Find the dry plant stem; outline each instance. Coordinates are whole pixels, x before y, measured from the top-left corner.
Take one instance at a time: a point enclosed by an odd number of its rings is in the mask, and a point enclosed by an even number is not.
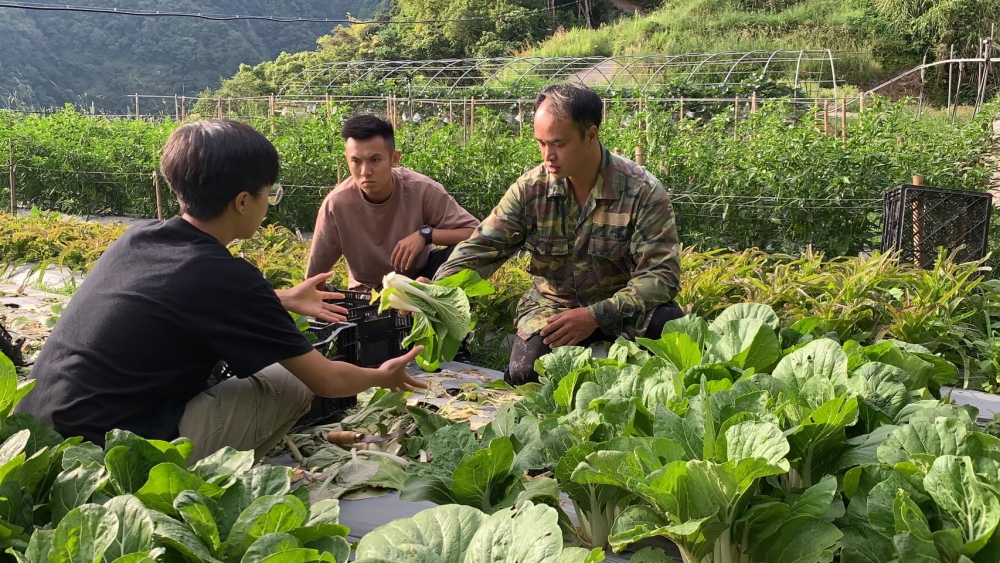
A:
[[[299,449],[290,438],[286,435],[283,439],[285,444],[288,448],[292,457],[301,465],[305,461]]]
[[[409,461],[401,457],[387,452],[370,450],[356,450],[357,454],[361,454],[367,456],[381,457],[389,459],[397,463],[404,469],[408,468]]]

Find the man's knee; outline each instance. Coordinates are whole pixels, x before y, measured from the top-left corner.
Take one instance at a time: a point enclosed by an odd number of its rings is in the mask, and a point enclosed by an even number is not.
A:
[[[298,419],[310,410],[315,395],[297,378],[290,372],[277,363],[262,370],[259,375],[266,377],[270,382],[276,393],[276,399],[283,406],[282,411],[287,412],[290,418]]]
[[[678,319],[684,316],[684,312],[674,300],[655,308],[651,317],[646,333],[647,338],[655,339],[661,336],[665,324],[672,320]]]
[[[534,368],[535,361],[551,351],[549,347],[544,344],[543,338],[536,333],[526,340],[516,338],[512,351],[509,365],[504,375],[505,381],[512,386],[516,386],[539,381],[538,376]]]

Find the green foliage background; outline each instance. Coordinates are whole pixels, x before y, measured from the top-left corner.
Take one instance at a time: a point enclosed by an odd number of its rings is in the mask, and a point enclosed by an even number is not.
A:
[[[709,114],[703,119],[678,121],[676,108],[646,104],[640,112],[631,104],[610,103],[601,138],[608,148],[620,147],[629,156],[642,145],[646,167],[672,192],[679,228],[685,243],[703,248],[727,247],[796,252],[807,245],[834,255],[852,255],[878,245],[882,193],[922,173],[927,186],[982,191],[988,188],[991,169],[986,159],[995,146],[990,122],[998,108],[992,105],[976,120],[952,125],[934,114],[919,120],[902,104],[875,100],[863,114],[851,120],[846,144],[837,136],[824,135],[814,114],[782,104],[769,105],[734,127],[732,111]],[[163,145],[176,122],[93,118],[68,109],[51,116],[0,114],[0,148],[7,147],[14,156],[19,205],[78,214],[156,216],[153,176]],[[430,116],[419,123],[404,123],[397,134],[397,145],[403,151],[402,164],[436,179],[477,217],[484,218],[516,178],[539,163],[529,126],[520,131],[512,115],[517,106],[477,110],[474,132]],[[252,124],[271,138],[281,155],[286,199],[269,213],[268,220],[293,229],[311,230],[319,203],[332,186],[347,175],[339,131],[342,120],[360,108],[342,105],[319,109],[314,115],[251,120]],[[0,174],[0,199],[8,201],[8,173]],[[176,204],[162,185],[167,216],[176,213]]]

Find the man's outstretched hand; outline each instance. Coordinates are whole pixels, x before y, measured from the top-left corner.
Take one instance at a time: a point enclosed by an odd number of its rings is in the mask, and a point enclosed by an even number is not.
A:
[[[591,335],[598,328],[598,324],[588,309],[582,307],[564,311],[548,319],[546,327],[542,329],[540,333],[545,344],[551,348],[556,348],[562,346],[572,346],[581,342]]]
[[[316,318],[323,321],[333,323],[346,321],[348,311],[344,308],[335,304],[327,303],[323,300],[335,300],[344,299],[344,295],[339,293],[322,291],[317,287],[326,282],[334,273],[326,272],[312,277],[290,289],[276,291],[282,303],[286,310],[302,315]]]
[[[389,389],[393,391],[412,391],[416,388],[427,388],[428,384],[413,377],[406,372],[406,365],[422,352],[424,346],[416,346],[405,355],[384,362],[378,369],[378,385]]]

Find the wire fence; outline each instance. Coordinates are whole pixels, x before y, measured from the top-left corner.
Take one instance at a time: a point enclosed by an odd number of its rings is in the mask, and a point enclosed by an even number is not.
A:
[[[771,233],[759,242],[784,250],[815,244],[822,245],[823,241],[808,236],[809,222],[818,215],[864,217],[865,232],[854,232],[866,241],[862,246],[865,250],[875,250],[880,245],[882,200],[877,198],[814,198],[684,192],[671,191],[670,195],[682,237],[687,234],[686,243],[719,246],[721,241],[729,241],[731,247],[754,246],[739,237],[752,225],[771,225],[776,222],[792,225],[799,224],[799,237]],[[32,210],[67,212],[67,200],[76,204],[69,212],[88,220],[102,218],[143,219],[168,218],[179,214],[179,207],[173,194],[158,173],[112,173],[90,170],[68,170],[16,165],[12,167],[0,165],[0,201],[8,203],[10,212],[15,213]],[[308,234],[312,230],[312,224],[323,200],[332,189],[332,185],[308,184],[283,184],[284,194],[282,203],[271,211],[269,220]],[[31,185],[33,174],[43,174],[50,191],[41,193],[37,190],[20,190],[18,186]],[[95,197],[82,201],[94,192],[94,186],[108,186],[107,194],[122,192],[117,196]],[[710,225],[715,236],[705,236],[706,225]],[[85,186],[80,186],[79,177],[89,178]],[[128,206],[122,206],[122,198],[128,198]],[[462,194],[453,194],[461,204]]]

